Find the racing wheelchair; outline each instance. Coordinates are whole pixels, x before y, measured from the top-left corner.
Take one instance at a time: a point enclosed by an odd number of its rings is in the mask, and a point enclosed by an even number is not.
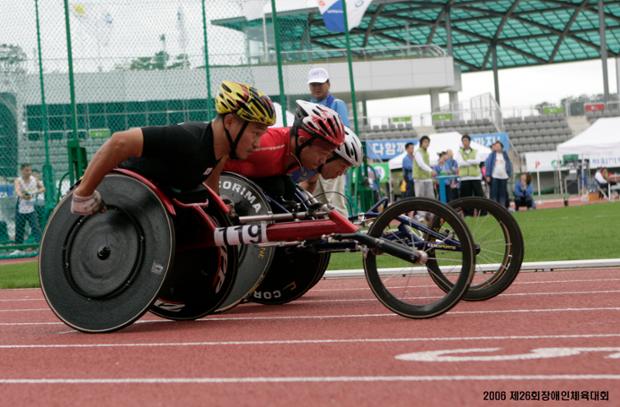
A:
[[[325,271],[330,251],[361,250],[367,280],[375,296],[392,311],[409,318],[427,318],[442,314],[454,306],[467,291],[474,276],[476,251],[471,235],[461,216],[454,210],[433,200],[419,199],[404,200],[390,206],[376,216],[360,217],[355,224],[338,213],[306,196],[303,204],[293,210],[274,213],[266,197],[248,180],[232,174],[222,177],[222,195],[226,197],[226,181],[239,196],[249,197],[248,191],[253,190],[256,196],[250,207],[257,214],[233,217],[237,225],[230,224],[228,207],[217,194],[205,187],[188,193],[162,190],[137,174],[123,169],[106,176],[99,189],[105,201],[106,211],[93,216],[81,217],[70,213],[71,193],[64,197],[51,216],[42,241],[39,267],[42,290],[50,307],[59,318],[73,328],[87,332],[109,332],[129,325],[149,310],[162,317],[176,320],[193,319],[232,308],[251,294],[254,299],[275,298],[277,289],[262,287],[270,281],[278,288],[281,281],[271,271],[280,270],[280,274],[294,273],[290,266],[298,266],[300,257],[317,269]],[[270,273],[256,273],[251,279],[237,278],[248,274],[244,266],[259,257]],[[298,298],[320,279],[322,273],[315,273],[307,284],[290,299]],[[295,256],[278,250],[294,250]],[[421,279],[431,276],[432,284]]]
[[[523,238],[517,222],[505,208],[493,201],[477,197],[466,197],[449,202],[451,206],[464,221],[473,237],[476,258],[474,277],[462,299],[470,301],[485,300],[495,297],[508,288],[519,272],[524,256]],[[362,251],[367,255],[367,248],[354,241],[323,239],[312,241],[265,244],[260,245],[267,255],[274,257],[274,261],[262,263],[256,258],[240,258],[240,266],[247,271],[238,277],[243,287],[257,286],[254,291],[249,291],[248,300],[264,304],[284,304],[299,298],[312,288],[323,276],[328,264],[330,253]],[[307,213],[317,202],[311,195],[299,188],[295,189],[293,205],[286,205],[271,192],[264,188],[264,194],[257,193],[260,189],[251,181],[237,174],[223,173],[220,184],[220,193],[235,203],[237,215],[257,214],[255,209],[262,208],[262,214],[267,214],[269,208],[281,218],[284,213],[300,212]],[[422,224],[416,222],[415,213],[422,212],[420,199],[410,206],[414,209],[406,216],[394,214],[397,232],[392,234],[388,239],[411,245],[410,241],[402,240],[402,236],[419,240],[416,247],[420,249],[428,249],[422,242],[428,238]],[[446,264],[446,254],[438,250],[434,253],[443,258],[439,261],[432,257],[424,267],[418,267],[418,271],[428,275],[438,287],[447,292],[452,285],[448,272],[453,270]],[[388,205],[388,198],[382,198],[364,214],[349,217],[349,221],[361,226],[374,223]],[[375,257],[375,268],[382,269],[382,279],[390,277],[395,282],[398,272],[390,274],[387,270],[397,271],[392,257]],[[434,220],[435,224],[427,225],[437,230],[443,221],[440,216],[430,216],[427,211],[425,216]],[[232,217],[238,221],[248,222],[269,219],[265,216],[257,218],[247,217]],[[444,274],[439,264],[443,264],[448,273]],[[373,234],[378,230],[376,225]],[[375,274],[371,271],[367,276]]]

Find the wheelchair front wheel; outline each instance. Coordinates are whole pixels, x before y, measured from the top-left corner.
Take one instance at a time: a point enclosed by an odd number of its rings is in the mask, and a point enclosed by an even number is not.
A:
[[[426,266],[409,262],[386,254],[369,247],[364,256],[364,268],[369,285],[379,301],[392,311],[406,317],[419,319],[437,316],[449,310],[462,298],[470,283],[473,276],[475,258],[471,236],[460,216],[451,208],[435,200],[424,198],[412,198],[399,201],[386,209],[369,228],[368,235],[377,238],[386,239],[414,250],[424,251],[429,257]],[[447,279],[440,288],[432,275],[438,266],[441,266],[442,276]]]
[[[473,237],[476,255],[476,269],[472,283],[462,299],[469,301],[477,301],[490,299],[500,294],[510,286],[519,273],[524,257],[524,242],[520,228],[515,218],[501,205],[491,200],[478,197],[464,197],[448,203],[460,214]],[[450,281],[443,277],[441,270],[437,269],[432,275],[436,278],[441,287],[445,287]]]

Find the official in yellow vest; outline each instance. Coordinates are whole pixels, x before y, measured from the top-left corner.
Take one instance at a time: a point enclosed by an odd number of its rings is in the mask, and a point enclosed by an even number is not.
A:
[[[430,144],[430,138],[425,135],[420,140],[418,148],[414,155],[414,166],[413,171],[415,195],[417,197],[435,198],[433,183],[432,177],[436,176],[436,172],[430,167],[430,163],[428,151],[428,148]]]
[[[475,196],[484,197],[481,180],[480,162],[482,161],[478,155],[478,151],[470,147],[471,139],[467,133],[462,136],[462,146],[457,153],[456,158],[459,168],[460,194],[461,197]]]

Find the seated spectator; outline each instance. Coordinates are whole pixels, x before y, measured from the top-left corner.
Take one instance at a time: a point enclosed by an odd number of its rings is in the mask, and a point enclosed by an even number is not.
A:
[[[520,177],[519,181],[515,183],[514,195],[515,209],[517,212],[520,207],[525,207],[529,210],[530,209],[535,209],[535,205],[533,197],[533,187],[531,184],[531,175],[527,173],[522,173]]]
[[[600,167],[596,172],[594,178],[599,188],[606,194],[608,193],[609,187],[614,185],[617,183],[610,180],[608,169],[605,167]]]

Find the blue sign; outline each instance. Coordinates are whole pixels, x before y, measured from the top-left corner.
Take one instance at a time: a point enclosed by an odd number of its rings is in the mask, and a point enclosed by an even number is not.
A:
[[[388,160],[404,152],[405,150],[405,145],[410,142],[415,145],[419,142],[413,139],[409,140],[397,139],[393,139],[389,140],[366,140],[366,154],[368,158],[375,160]]]
[[[0,198],[6,198],[13,197],[14,193],[14,188],[13,184],[0,184]]]
[[[472,141],[478,143],[487,147],[491,147],[493,143],[499,140],[503,145],[504,151],[508,152],[510,149],[510,143],[509,138],[507,133],[503,132],[498,132],[496,133],[472,134],[470,136]]]

